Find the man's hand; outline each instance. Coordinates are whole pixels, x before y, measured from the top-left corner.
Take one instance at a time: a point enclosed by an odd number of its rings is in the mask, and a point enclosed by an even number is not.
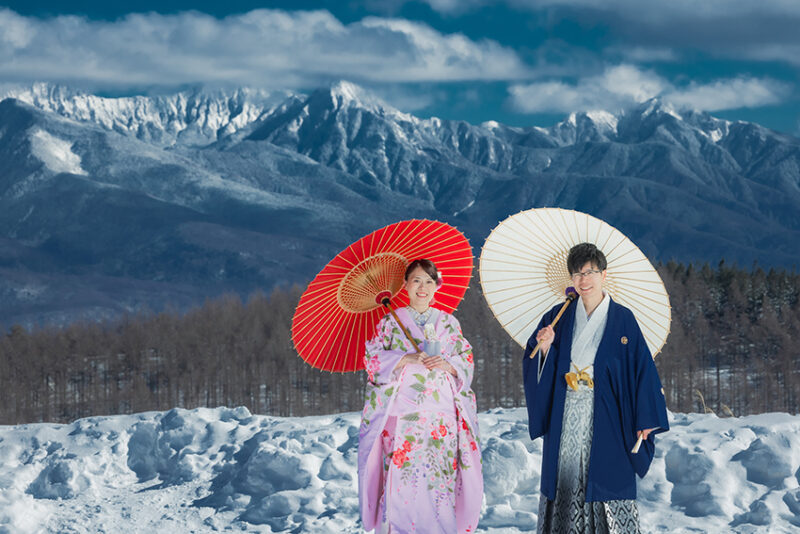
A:
[[[647,440],[649,435],[652,431],[656,430],[655,428],[651,428],[649,429],[641,430],[637,431],[637,439],[640,435],[642,438],[642,440]]]
[[[554,330],[552,326],[548,325],[539,330],[536,335],[536,339],[538,343],[540,343],[539,347],[542,354],[547,354],[551,345],[554,340],[555,335]],[[536,355],[534,354],[532,357]]]

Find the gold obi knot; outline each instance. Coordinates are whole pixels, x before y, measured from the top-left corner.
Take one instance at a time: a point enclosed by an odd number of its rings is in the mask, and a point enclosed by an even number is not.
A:
[[[575,370],[574,372],[569,372],[565,374],[565,378],[567,385],[575,391],[578,391],[578,386],[580,382],[585,383],[588,387],[593,389],[594,385],[593,379],[591,377],[586,371],[590,366],[584,368],[579,370],[574,363],[572,365]]]

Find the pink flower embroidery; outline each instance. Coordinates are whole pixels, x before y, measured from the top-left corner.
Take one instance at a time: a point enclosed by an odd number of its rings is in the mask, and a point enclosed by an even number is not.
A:
[[[477,450],[477,446],[476,442],[472,441],[470,444],[471,448],[473,451]]]
[[[444,425],[440,425],[439,428],[439,432],[441,435],[443,437],[447,435],[447,430],[445,426]]]
[[[407,459],[407,453],[404,449],[399,449],[393,453],[393,459],[392,457],[393,462],[397,467],[401,467]]]
[[[434,440],[438,440],[439,438],[438,434],[437,434],[436,430],[432,430],[434,431],[431,431],[431,435]]]
[[[379,373],[380,365],[377,354],[376,355],[368,359],[365,358],[366,361],[365,366],[369,379],[369,380],[374,382],[375,375],[378,371]]]

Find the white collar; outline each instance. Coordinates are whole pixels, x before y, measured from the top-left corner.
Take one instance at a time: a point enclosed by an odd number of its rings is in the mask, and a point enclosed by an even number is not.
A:
[[[571,361],[580,369],[586,368],[591,376],[593,376],[593,362],[604,332],[609,308],[610,298],[606,292],[603,292],[604,298],[588,318],[585,307],[582,301],[576,312],[576,316],[574,326],[571,355]]]
[[[588,315],[584,304],[582,300],[580,300],[580,304],[576,313],[576,327],[580,327],[580,329],[590,320],[595,320],[605,318],[608,312],[610,302],[610,298],[607,292],[603,290],[603,298],[592,313],[590,318]]]

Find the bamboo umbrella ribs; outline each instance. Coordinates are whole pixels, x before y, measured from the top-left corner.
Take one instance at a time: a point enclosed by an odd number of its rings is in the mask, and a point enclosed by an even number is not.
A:
[[[374,335],[377,323],[385,313],[384,307],[394,314],[394,309],[408,304],[408,296],[404,288],[404,273],[411,260],[426,258],[434,262],[443,276],[443,283],[436,293],[436,307],[449,313],[453,312],[460,302],[469,284],[473,268],[472,249],[465,236],[452,226],[437,221],[423,220],[409,220],[392,224],[371,233],[347,247],[323,268],[303,293],[292,321],[292,339],[298,353],[307,363],[319,369],[340,372],[355,371],[364,368],[365,342]],[[414,346],[418,351],[418,343],[404,330]]]
[[[582,242],[594,243],[604,253],[608,261],[605,288],[613,299],[631,309],[640,327],[653,357],[659,353],[668,336],[671,317],[669,298],[660,277],[644,254],[620,231],[603,221],[585,213],[557,208],[536,208],[515,214],[502,221],[492,231],[482,247],[479,264],[480,281],[484,295],[491,310],[502,326],[520,346],[525,347],[532,332],[545,312],[562,302],[571,277],[565,265],[570,248]]]

